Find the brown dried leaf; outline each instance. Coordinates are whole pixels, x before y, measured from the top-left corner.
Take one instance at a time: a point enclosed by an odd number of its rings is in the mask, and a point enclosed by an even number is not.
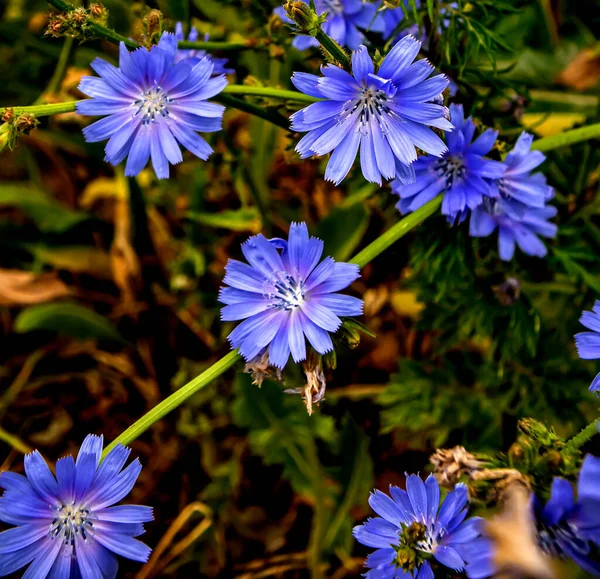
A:
[[[43,303],[47,302],[70,295],[70,290],[57,276],[55,272],[40,274],[25,271],[17,270],[0,269],[0,306],[29,305]]]
[[[600,47],[596,46],[582,50],[557,77],[557,81],[562,84],[581,91],[594,87],[600,78]]]

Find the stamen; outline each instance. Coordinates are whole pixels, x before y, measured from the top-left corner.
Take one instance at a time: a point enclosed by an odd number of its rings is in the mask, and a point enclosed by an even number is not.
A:
[[[71,503],[61,505],[57,510],[55,518],[50,525],[49,533],[52,538],[60,538],[64,544],[73,547],[78,536],[83,540],[87,541],[93,530],[93,516],[90,511],[85,506],[77,505]]]
[[[133,116],[141,114],[142,120],[142,124],[146,125],[150,123],[154,123],[162,117],[167,117],[169,114],[168,105],[174,102],[161,87],[157,85],[147,90],[142,93],[140,99],[134,101],[132,105],[137,108]]]
[[[265,291],[265,295],[270,301],[270,307],[282,310],[291,311],[301,306],[304,300],[304,280],[296,278],[287,272],[277,272],[273,278],[266,284]]]

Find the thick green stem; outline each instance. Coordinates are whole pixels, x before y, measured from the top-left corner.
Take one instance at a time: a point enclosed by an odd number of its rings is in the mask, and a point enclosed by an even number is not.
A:
[[[573,451],[577,450],[586,443],[594,436],[598,433],[598,423],[600,419],[597,419],[588,425],[578,434],[566,443],[563,452]]]
[[[186,40],[178,42],[178,48],[183,49],[214,51],[235,51],[251,49],[261,49],[267,46],[264,42],[253,39],[240,42],[216,41],[188,41]]]
[[[316,39],[321,45],[332,57],[336,61],[349,71],[351,70],[351,61],[348,55],[338,43],[329,36],[320,28],[317,32],[315,36]]]
[[[600,123],[590,125],[570,130],[534,141],[532,145],[532,150],[538,150],[544,152],[586,141],[593,139],[600,139]]]
[[[103,450],[103,459],[117,444],[127,445],[135,440],[156,422],[165,416],[176,408],[191,396],[207,385],[219,376],[232,367],[242,358],[238,352],[234,350],[222,358],[198,376],[168,397],[143,416],[128,428]]]
[[[268,87],[264,87],[241,85],[228,85],[223,92],[228,94],[260,96],[269,98],[273,98],[298,102],[309,103],[309,104],[323,100],[297,91],[286,90]]]
[[[13,110],[15,114],[20,114],[27,113],[35,115],[37,117],[46,116],[76,111],[76,103],[80,101],[69,101],[67,102],[55,103],[26,106],[0,107],[0,115],[9,110]]]
[[[443,195],[440,195],[420,208],[405,217],[380,236],[350,260],[350,263],[356,264],[362,268],[389,247],[411,230],[413,229],[434,213],[441,206]]]

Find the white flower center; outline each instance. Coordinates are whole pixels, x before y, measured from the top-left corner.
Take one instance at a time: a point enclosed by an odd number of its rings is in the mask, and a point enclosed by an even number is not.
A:
[[[65,545],[74,545],[77,536],[86,541],[93,529],[93,515],[84,505],[64,504],[57,508],[56,515],[50,526],[50,535],[54,538],[60,537]]]
[[[387,121],[384,116],[392,116],[392,112],[387,103],[388,97],[385,91],[370,86],[363,88],[356,100],[352,100],[347,102],[339,116],[339,122],[343,122],[349,117],[358,111],[358,131],[367,136],[370,131],[370,125],[373,121],[378,123],[383,133],[387,134]]]
[[[270,301],[270,307],[282,310],[291,311],[301,306],[305,299],[304,288],[304,281],[296,278],[287,272],[282,271],[275,274],[267,283],[265,289],[266,296]]]
[[[168,105],[173,102],[173,99],[169,98],[168,94],[159,86],[154,86],[141,94],[139,99],[132,103],[136,110],[135,115],[141,115],[142,120],[142,124],[154,123],[162,117],[167,117],[169,114]]]

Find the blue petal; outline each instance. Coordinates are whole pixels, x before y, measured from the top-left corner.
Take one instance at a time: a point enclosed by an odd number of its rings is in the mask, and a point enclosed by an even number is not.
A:
[[[261,233],[250,238],[242,244],[241,248],[244,255],[253,268],[257,269],[264,275],[268,277],[277,272],[284,271],[285,268],[279,253],[273,246]]]
[[[81,574],[84,579],[103,579],[102,574],[97,564],[95,559],[91,554],[88,548],[88,543],[82,540],[78,540],[76,543],[76,558]]]
[[[133,487],[142,469],[140,462],[136,458],[129,466],[113,479],[106,481],[102,486],[96,482],[90,491],[87,497],[87,502],[92,509],[100,509],[115,504],[127,496]]]
[[[0,532],[0,554],[7,554],[29,546],[41,539],[48,536],[48,525],[46,521],[42,521],[19,526]]]
[[[148,125],[142,125],[135,136],[129,153],[125,169],[125,176],[136,176],[145,168],[150,156],[150,135],[152,128]]]
[[[289,318],[288,335],[289,345],[292,356],[295,362],[300,362],[306,358],[306,348],[304,335],[302,327],[302,323],[297,311],[293,311]],[[306,306],[306,302],[302,305]],[[307,310],[303,306],[304,311]]]
[[[422,522],[427,522],[427,513],[428,511],[427,496],[425,485],[420,477],[416,475],[409,475],[406,480],[406,490],[413,509],[413,511],[418,520]]]
[[[46,463],[39,452],[36,450],[31,453],[26,455],[24,459],[24,465],[26,474],[29,481],[38,493],[50,504],[56,504],[57,500],[58,485]]]
[[[339,294],[323,294],[316,296],[310,296],[310,301],[324,307],[338,316],[357,316],[362,315],[364,302],[361,299],[351,296]]]
[[[411,519],[409,515],[395,502],[386,494],[378,490],[374,490],[369,499],[369,504],[376,513],[392,524],[400,527],[402,523],[408,523]]]
[[[50,540],[45,542],[45,549],[39,553],[23,575],[21,579],[45,579],[50,571],[63,545],[62,541],[58,540]]]
[[[462,558],[454,548],[442,545],[438,545],[434,552],[435,559],[447,567],[457,571],[462,571],[464,567],[464,562]]]
[[[498,235],[498,248],[499,254],[501,259],[505,261],[509,261],[513,258],[515,249],[515,239],[513,233],[505,227],[500,227]]]
[[[352,167],[357,154],[359,145],[361,141],[361,134],[357,131],[352,131],[346,135],[344,139],[337,146],[328,163],[324,177],[326,181],[330,181],[337,185],[345,178]]]
[[[426,479],[425,483],[427,498],[427,525],[430,526],[435,522],[439,506],[440,498],[440,490],[439,485],[435,476],[431,475]]]
[[[264,295],[267,278],[262,272],[242,262],[236,260],[230,259],[225,267],[226,273],[225,277],[223,281],[227,284],[238,289],[260,294],[262,296]]]
[[[311,276],[310,281],[310,287],[306,284],[306,289],[310,291],[313,296],[318,294],[333,293],[341,290],[347,287],[360,276],[360,271],[357,265],[348,263],[335,263],[331,259],[332,268],[327,267],[326,274],[318,278]]]
[[[434,574],[429,562],[428,561],[424,561],[421,566],[416,576],[416,579],[434,579]]]
[[[288,327],[287,323],[282,323],[279,328],[275,336],[269,346],[269,361],[271,365],[282,369],[286,365],[290,355],[290,349],[288,339]]]
[[[72,456],[68,456],[57,461],[56,466],[56,476],[58,483],[58,493],[62,502],[70,502],[74,500],[75,496],[76,464]],[[79,454],[81,455],[81,449]]]
[[[369,519],[362,525],[354,527],[353,534],[357,541],[367,546],[377,548],[387,548],[398,544],[398,528],[385,520],[378,518]]]
[[[306,316],[300,310],[298,313],[302,326],[302,330],[312,347],[320,354],[325,354],[333,350],[333,344],[329,333],[315,324]]]
[[[147,561],[152,550],[143,543],[131,537],[124,535],[100,533],[96,535],[96,540],[102,545],[111,551],[117,554],[132,560],[143,562]]]
[[[94,559],[104,578],[112,578],[116,577],[118,570],[118,563],[116,558],[113,553],[101,545],[96,541],[92,541],[86,545],[88,552]]]
[[[357,81],[361,83],[366,83],[368,75],[374,73],[374,65],[366,47],[361,45],[359,48],[352,53],[352,72]]]
[[[170,127],[171,131],[176,139],[189,151],[200,159],[205,160],[211,155],[213,151],[204,138],[185,127],[177,123],[173,123]]]
[[[333,313],[330,309],[321,305],[315,300],[310,300],[304,301],[301,307],[303,313],[314,323],[323,329],[334,333],[341,325],[341,321],[338,316]]]
[[[317,98],[322,98],[323,95],[319,92],[318,86],[319,76],[301,72],[294,72],[291,78],[291,81],[297,89],[301,92]]]
[[[46,549],[47,543],[47,539],[43,539],[24,548],[8,553],[3,553],[0,557],[0,576],[6,576],[11,574],[28,564],[42,552]]]
[[[401,74],[414,60],[418,54],[422,44],[412,36],[408,35],[401,39],[384,58],[377,74],[383,78],[390,79],[400,82]]]

